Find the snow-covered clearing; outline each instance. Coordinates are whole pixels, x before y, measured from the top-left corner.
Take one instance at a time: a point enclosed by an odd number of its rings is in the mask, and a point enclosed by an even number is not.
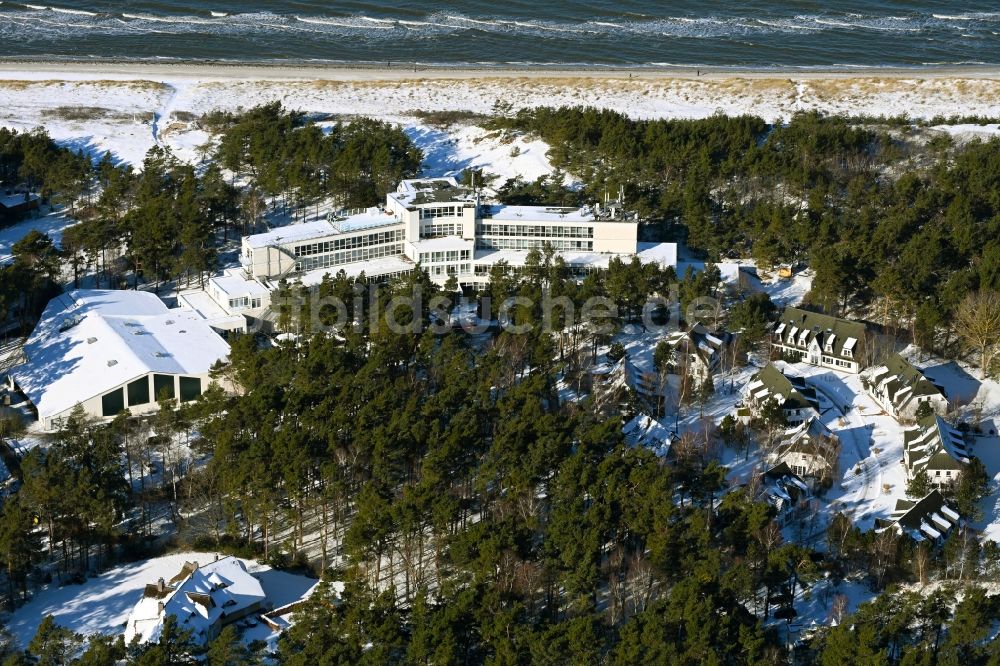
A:
[[[80,585],[60,585],[53,583],[39,590],[31,601],[17,610],[7,618],[6,625],[18,643],[25,647],[30,641],[42,620],[51,613],[58,624],[83,634],[116,634],[122,632],[129,613],[142,596],[145,584],[155,582],[161,577],[168,580],[178,574],[186,561],[211,562],[216,558],[216,553],[185,552],[118,566]],[[314,579],[279,571],[251,560],[243,560],[249,572],[257,576],[270,603],[276,608],[305,597],[316,584]]]
[[[552,173],[553,168],[546,154],[549,148],[544,141],[497,131],[490,131],[474,125],[462,125],[441,129],[423,125],[413,125],[406,128],[406,133],[424,152],[423,174],[430,176],[458,175],[466,168],[484,169],[486,177],[497,176],[490,185],[499,186],[509,179],[520,176],[527,182]]]

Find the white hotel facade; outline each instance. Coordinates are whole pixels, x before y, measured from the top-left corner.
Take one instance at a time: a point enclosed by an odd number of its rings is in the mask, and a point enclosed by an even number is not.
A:
[[[280,278],[297,279],[307,286],[319,283],[325,274],[335,275],[343,269],[350,278],[363,274],[368,280],[382,280],[409,272],[419,263],[436,283],[443,284],[454,274],[460,286],[478,288],[488,283],[490,268],[502,261],[515,270],[524,265],[529,251],[549,244],[577,276],[606,267],[613,256],[628,260],[634,254],[644,262],[676,267],[676,243],[638,243],[638,216],[627,213],[616,203],[575,208],[535,206],[513,206],[481,203],[478,194],[449,178],[406,180],[386,197],[385,206],[333,217],[328,220],[287,226],[242,238],[241,263],[247,277],[273,289]]]

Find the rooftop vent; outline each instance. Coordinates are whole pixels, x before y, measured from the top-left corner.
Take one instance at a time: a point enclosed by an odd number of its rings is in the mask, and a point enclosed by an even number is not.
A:
[[[70,329],[79,324],[82,319],[83,318],[78,315],[72,316],[63,319],[58,328],[59,332],[63,332]]]
[[[115,359],[110,359],[112,360],[108,360],[107,365],[108,367],[112,367],[116,365],[117,365],[118,361]]]
[[[97,339],[98,338],[94,337],[88,337],[87,339],[87,343],[90,344],[96,343]]]
[[[172,320],[166,320],[165,323],[165,325],[173,325],[175,322]]]
[[[170,355],[167,353],[162,351],[159,351],[155,352],[156,357],[163,358],[167,357]]]

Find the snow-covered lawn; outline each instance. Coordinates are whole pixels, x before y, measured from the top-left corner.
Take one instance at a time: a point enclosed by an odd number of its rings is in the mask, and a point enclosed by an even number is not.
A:
[[[82,634],[102,633],[115,634],[122,632],[129,613],[141,598],[146,583],[154,583],[161,577],[168,580],[178,574],[186,561],[210,562],[215,559],[216,553],[185,552],[118,566],[80,585],[58,585],[54,583],[38,591],[34,598],[7,618],[6,624],[17,642],[23,646],[30,642],[42,620],[49,614],[53,615],[57,623]],[[306,596],[316,583],[313,579],[276,570],[251,560],[243,560],[249,572],[258,578],[269,601],[275,607],[283,606]]]

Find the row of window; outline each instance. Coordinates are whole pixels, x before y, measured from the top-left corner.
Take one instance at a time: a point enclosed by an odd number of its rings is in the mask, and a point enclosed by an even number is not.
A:
[[[781,339],[780,334],[778,337],[778,345],[791,345],[801,348],[790,350],[790,351],[798,353],[802,358],[806,358],[808,352],[801,350],[802,345],[799,345],[793,341],[789,341],[787,342]],[[848,362],[836,360],[833,357],[823,356],[823,363],[835,363],[844,367],[851,367],[852,363],[848,361]],[[849,349],[843,349],[843,355],[847,357],[853,357],[853,350]]]
[[[114,417],[128,407],[143,405],[165,398],[170,399],[176,399],[174,375],[154,374],[136,380],[128,384],[123,388],[119,388],[102,395],[102,415],[106,417]],[[178,378],[179,399],[184,402],[196,399],[202,393],[201,380],[196,377],[186,377],[182,376]],[[150,380],[152,384],[152,394],[150,390]]]
[[[346,250],[403,241],[405,232],[401,229],[365,234],[348,238],[339,238],[331,241],[327,241],[295,246],[292,253],[297,257],[303,257],[327,253],[340,250]]]
[[[511,224],[485,223],[477,226],[477,236],[522,237],[584,238],[593,238],[593,227],[587,226],[560,226]]]
[[[490,249],[494,250],[509,249],[543,249],[546,244],[551,245],[553,249],[559,251],[564,250],[593,251],[593,241],[559,240],[550,240],[517,238],[501,239],[482,238],[477,240],[477,247],[481,249]]]
[[[435,224],[425,225],[421,227],[420,234],[420,238],[436,238],[452,236],[462,236],[462,223],[446,223],[444,224]]]
[[[822,359],[824,364],[831,364],[840,367],[849,368],[853,366],[852,362],[839,359],[833,357],[823,356]]]
[[[232,298],[228,300],[230,309],[257,308],[261,308],[261,297],[239,297],[237,298]]]
[[[420,208],[420,220],[442,217],[451,217],[461,215],[462,213],[463,206],[449,205],[451,206],[440,206]]]
[[[419,260],[421,264],[445,262],[467,261],[471,259],[471,250],[455,250],[453,251],[438,251],[419,254]]]
[[[295,264],[295,271],[306,271],[362,261],[388,256],[394,256],[401,255],[403,251],[401,243],[372,247],[368,247],[327,254],[316,257],[303,258]]]
[[[432,266],[428,268],[429,274],[434,277],[441,277],[447,275],[468,275],[472,274],[472,268],[470,263],[463,263],[461,264],[444,266],[442,265]]]

